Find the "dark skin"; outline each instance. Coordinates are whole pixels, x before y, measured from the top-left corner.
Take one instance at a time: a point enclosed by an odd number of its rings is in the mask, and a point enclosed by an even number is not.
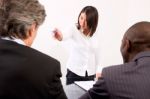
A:
[[[121,47],[120,49],[123,57],[124,63],[131,61],[135,55],[139,53],[139,52],[146,51],[150,51],[150,22],[140,22],[136,24],[129,28],[126,32],[123,38]]]

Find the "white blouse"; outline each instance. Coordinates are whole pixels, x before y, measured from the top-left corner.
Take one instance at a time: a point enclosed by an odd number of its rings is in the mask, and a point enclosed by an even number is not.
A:
[[[92,37],[88,37],[86,36],[76,28],[75,24],[74,26],[69,29],[69,30],[62,32],[63,34],[63,41],[69,41],[70,45],[71,45],[70,50],[70,54],[67,64],[67,68],[76,74],[80,76],[85,76],[85,73],[87,70],[88,74],[89,75],[93,75],[97,72],[101,72],[101,67],[99,66],[100,58],[100,51],[98,43],[98,41],[94,35]]]

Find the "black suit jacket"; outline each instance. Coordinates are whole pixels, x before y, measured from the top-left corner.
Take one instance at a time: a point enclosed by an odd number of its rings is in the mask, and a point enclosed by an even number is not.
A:
[[[60,64],[57,60],[42,53],[36,50],[26,46],[21,45],[15,42],[0,39],[0,99],[67,99],[62,86],[60,78],[62,75],[60,69]]]
[[[142,52],[137,55],[131,62],[124,64],[116,66],[114,66],[103,69],[102,74],[102,78],[100,78],[97,82],[93,87],[93,88],[89,90],[86,94],[81,97],[80,99],[150,99],[150,50],[148,53],[148,51],[146,52]]]

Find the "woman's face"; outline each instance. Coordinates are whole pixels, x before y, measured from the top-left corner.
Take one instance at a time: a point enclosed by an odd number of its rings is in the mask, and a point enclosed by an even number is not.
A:
[[[83,30],[87,30],[88,28],[86,18],[86,14],[85,13],[81,13],[80,17],[79,18],[79,23],[82,31]]]

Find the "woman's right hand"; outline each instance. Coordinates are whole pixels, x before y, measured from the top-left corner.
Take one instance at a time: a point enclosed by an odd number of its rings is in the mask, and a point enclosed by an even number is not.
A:
[[[55,28],[53,32],[54,34],[54,38],[60,41],[62,41],[63,37],[61,32],[56,28],[56,30]]]

